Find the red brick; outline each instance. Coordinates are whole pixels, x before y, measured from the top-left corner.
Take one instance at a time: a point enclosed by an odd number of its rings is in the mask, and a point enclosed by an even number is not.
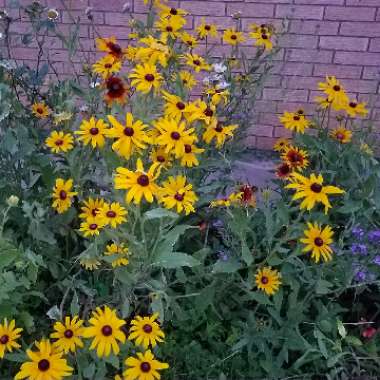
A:
[[[310,49],[312,48],[316,48],[318,44],[318,37],[316,36],[308,35],[286,34],[284,36],[280,38],[279,44],[281,47],[288,48],[288,47],[293,48],[306,48]]]
[[[339,65],[325,64],[315,64],[313,74],[315,76],[325,77],[327,75],[333,75],[339,78],[360,78],[361,72],[362,72],[362,68],[358,66]]]
[[[290,32],[293,33],[303,34],[324,35],[337,35],[339,27],[339,22],[325,21],[320,21],[298,20],[292,20],[290,24]]]
[[[291,112],[295,111],[299,109],[303,109],[307,115],[312,115],[315,109],[315,105],[314,104],[298,102],[297,103],[293,102],[279,102],[277,106],[277,112],[281,114],[282,114],[286,111]]]
[[[201,15],[208,16],[206,15],[215,16],[222,16],[226,15],[226,7],[225,3],[221,2],[194,1],[186,1],[188,2],[181,1],[180,6],[188,11],[193,15]]]
[[[324,8],[321,6],[303,6],[283,5],[279,5],[276,7],[276,11],[275,15],[280,18],[299,19],[318,20],[322,20]]]
[[[295,4],[318,5],[344,5],[344,0],[295,0]]]
[[[380,68],[378,67],[364,67],[362,78],[365,79],[370,79],[379,80],[380,78]]]
[[[369,50],[375,52],[380,52],[380,38],[374,38],[376,39],[372,39],[370,43],[370,47]]]
[[[263,4],[251,4],[248,6],[242,2],[241,3],[237,2],[238,3],[232,3],[227,5],[227,15],[229,16],[235,13],[240,11],[242,13],[242,17],[274,17],[274,5],[262,3]]]
[[[327,6],[325,12],[324,19],[328,20],[355,21],[370,21],[375,19],[376,8],[369,8],[345,7],[341,7]]]
[[[262,137],[258,136],[256,140],[256,145],[257,147],[263,149],[270,150],[272,149],[275,142],[275,140],[274,138],[266,137]]]
[[[94,10],[101,11],[116,11],[121,12],[123,7],[124,1],[120,0],[90,0],[90,6],[92,6]],[[77,0],[74,2],[78,3],[81,2]]]
[[[209,16],[211,17],[204,17],[207,22],[212,24],[216,24],[219,30],[224,29],[230,28],[234,26],[235,26],[235,24],[234,20],[230,17],[222,17],[224,16],[219,17],[215,17]],[[198,16],[194,17],[194,28],[198,27],[201,23],[203,16]]]
[[[341,25],[339,34],[342,35],[352,36],[375,37],[380,37],[380,23],[370,22],[342,22]]]
[[[361,80],[345,79],[343,82],[344,88],[345,86],[346,91],[351,92],[356,92],[365,94],[367,93],[372,94],[376,93],[378,84],[374,81],[370,80]]]
[[[332,62],[333,53],[332,51],[320,50],[293,49],[290,49],[288,52],[287,59],[290,61],[306,62],[317,63],[328,63]]]
[[[62,22],[65,23],[72,23],[73,17],[76,23],[77,21],[78,23],[78,17],[80,21],[80,24],[92,24],[90,23],[99,24],[103,24],[104,22],[104,13],[102,12],[97,12],[95,11],[91,12],[93,19],[91,20],[90,21],[84,12],[77,11],[73,11],[67,12],[68,11],[64,11],[60,12],[62,16]]]
[[[65,5],[68,10],[82,10],[86,9],[88,5],[88,1],[70,0],[65,0]],[[61,9],[65,9],[62,6],[62,0],[46,0],[46,5],[51,8]],[[92,3],[95,0],[91,0]]]
[[[307,97],[308,91],[306,90],[297,90],[277,89],[273,89],[267,88],[263,90],[263,99],[268,100],[279,100],[283,101],[287,99],[295,101],[302,101],[306,99]]]
[[[343,50],[348,51],[366,51],[368,46],[369,40],[368,38],[353,37],[327,36],[321,36],[320,39],[320,45],[319,43],[320,48],[329,49]]]
[[[110,25],[128,26],[130,21],[131,21],[131,16],[130,18],[129,14],[124,14],[116,12],[110,13],[112,12],[109,12],[105,13],[105,24]]]
[[[292,132],[288,130],[283,127],[276,127],[278,128],[274,128],[274,137],[278,138],[282,137],[291,138],[292,136]]]
[[[285,77],[283,81],[283,86],[284,88],[295,89],[306,89],[313,90],[317,88],[318,86],[318,82],[320,82],[320,78],[306,77]]]
[[[353,54],[349,52],[341,52],[337,51],[334,60],[335,63],[342,64],[348,64],[368,66],[378,66],[380,61],[380,53],[367,53]]]
[[[346,0],[346,5],[351,6],[379,6],[379,1],[377,0]]]
[[[247,136],[252,135],[259,136],[272,137],[273,135],[273,130],[274,130],[273,126],[269,125],[259,125],[261,124],[250,127],[247,130]]]
[[[313,64],[311,63],[288,62],[287,62],[280,62],[276,64],[272,70],[273,73],[285,75],[304,76],[309,76],[312,74]]]
[[[267,126],[269,125],[272,126],[277,126],[280,124],[279,120],[279,116],[281,115],[270,113],[261,113],[259,117],[259,123],[260,123]]]
[[[277,108],[276,103],[272,101],[258,100],[254,102],[254,108],[256,112],[264,112],[275,113]]]

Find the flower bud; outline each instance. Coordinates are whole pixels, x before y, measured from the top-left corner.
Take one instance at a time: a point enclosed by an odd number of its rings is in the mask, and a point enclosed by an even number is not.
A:
[[[11,196],[7,198],[6,202],[8,205],[8,206],[12,207],[16,207],[18,205],[19,201],[19,197],[18,197],[15,195],[11,195]]]

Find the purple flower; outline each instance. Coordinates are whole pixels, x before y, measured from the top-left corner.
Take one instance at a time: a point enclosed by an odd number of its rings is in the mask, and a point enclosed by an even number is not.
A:
[[[380,255],[376,255],[374,259],[373,258],[373,263],[380,266]]]
[[[211,222],[212,227],[216,229],[221,228],[224,226],[224,222],[220,219],[216,219]]]
[[[227,261],[229,258],[229,256],[227,252],[223,251],[218,251],[218,256],[219,260],[223,261]]]
[[[372,242],[379,242],[380,240],[380,231],[379,229],[377,230],[373,230],[368,233],[368,239]]]
[[[352,229],[352,233],[355,238],[359,239],[363,238],[365,232],[364,231],[361,227],[355,227]]]
[[[353,254],[367,255],[367,246],[364,244],[355,243],[351,245],[351,250]]]
[[[366,271],[362,270],[357,270],[355,274],[355,280],[358,282],[364,282],[366,280],[367,276],[367,275]]]

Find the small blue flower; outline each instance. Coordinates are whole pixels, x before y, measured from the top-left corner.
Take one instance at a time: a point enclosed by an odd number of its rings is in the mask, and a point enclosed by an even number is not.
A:
[[[380,231],[379,229],[377,230],[373,230],[368,233],[368,240],[372,242],[380,242]]]
[[[351,250],[353,254],[367,255],[368,251],[367,250],[367,246],[365,244],[355,243],[351,245]]]
[[[211,226],[216,229],[221,228],[225,225],[224,224],[223,220],[219,219],[216,219],[211,222]]]
[[[376,255],[374,259],[373,258],[373,263],[380,266],[380,255]]]
[[[355,274],[355,280],[358,282],[363,282],[365,281],[367,277],[367,273],[363,270],[357,270],[357,272]]]
[[[228,253],[224,251],[218,251],[218,254],[217,252],[219,260],[224,261],[228,261],[229,257]]]
[[[361,227],[357,226],[352,229],[352,232],[353,236],[357,239],[362,239],[365,233],[363,229]]]

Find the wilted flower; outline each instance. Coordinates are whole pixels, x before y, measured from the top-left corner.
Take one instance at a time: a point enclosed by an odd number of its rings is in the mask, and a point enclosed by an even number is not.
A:
[[[122,11],[123,13],[128,12],[131,10],[131,4],[128,2],[124,3],[124,4],[122,8]]]
[[[59,12],[56,9],[52,8],[47,11],[47,17],[51,20],[57,20],[59,16]]]
[[[19,197],[16,196],[16,195],[12,195],[7,198],[6,203],[7,203],[9,207],[16,207],[18,205],[19,201]]]
[[[85,10],[85,15],[86,15],[88,19],[92,20],[93,18],[92,12],[93,8],[94,7],[87,7]]]

